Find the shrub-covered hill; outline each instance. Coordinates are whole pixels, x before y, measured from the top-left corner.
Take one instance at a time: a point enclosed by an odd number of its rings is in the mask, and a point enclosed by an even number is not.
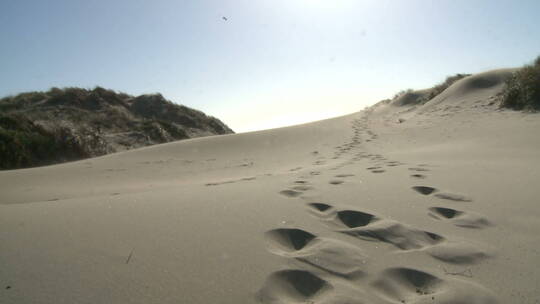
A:
[[[202,136],[233,133],[231,129],[219,120],[194,109],[172,103],[159,94],[133,96],[98,87],[92,90],[77,88],[67,88],[63,89],[53,88],[46,92],[30,92],[0,99],[0,169],[11,169],[37,166],[87,158],[149,145]]]

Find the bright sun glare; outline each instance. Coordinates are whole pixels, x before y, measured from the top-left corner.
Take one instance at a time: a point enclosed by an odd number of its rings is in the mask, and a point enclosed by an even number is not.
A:
[[[299,0],[295,2],[305,7],[319,9],[328,9],[341,8],[345,8],[351,5],[356,1],[354,0]]]

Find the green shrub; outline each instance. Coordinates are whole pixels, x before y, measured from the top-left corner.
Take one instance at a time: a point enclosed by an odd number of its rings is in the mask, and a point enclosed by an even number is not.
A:
[[[516,71],[506,82],[505,87],[502,93],[501,107],[517,110],[536,111],[540,110],[540,56],[538,56],[532,65],[527,65]]]

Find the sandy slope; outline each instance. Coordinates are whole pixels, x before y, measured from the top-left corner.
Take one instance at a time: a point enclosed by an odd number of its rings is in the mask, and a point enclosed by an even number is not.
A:
[[[84,161],[42,168],[0,172],[0,303],[460,303],[536,303],[540,298],[538,280],[540,213],[537,182],[540,172],[540,143],[537,132],[540,126],[539,115],[497,110],[491,103],[509,69],[474,75],[459,81],[426,105],[401,107],[382,105],[352,115],[299,126],[259,132],[203,138],[161,145]]]

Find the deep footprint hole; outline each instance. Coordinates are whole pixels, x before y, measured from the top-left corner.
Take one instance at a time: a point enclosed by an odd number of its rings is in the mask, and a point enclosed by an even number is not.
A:
[[[429,195],[437,191],[438,190],[432,187],[426,186],[415,186],[411,188],[421,194],[425,195]]]
[[[338,211],[337,216],[341,222],[349,228],[353,228],[365,226],[375,220],[375,216],[374,215],[358,211],[349,210]]]
[[[458,216],[464,213],[464,212],[449,208],[439,207],[433,207],[429,209],[429,210],[435,213],[448,219],[450,219]]]
[[[389,273],[396,279],[407,285],[414,291],[417,293],[421,292],[424,293],[433,293],[438,285],[443,282],[442,280],[437,277],[425,272],[413,269],[407,268],[397,268],[389,270]]]
[[[301,250],[314,239],[316,238],[316,236],[306,231],[300,229],[292,228],[282,228],[268,231],[267,235],[272,239],[283,246],[291,250]]]
[[[306,298],[309,298],[313,296],[322,289],[327,286],[329,286],[328,282],[322,279],[315,275],[310,272],[302,270],[285,270],[279,272],[275,274],[276,278],[280,279],[286,282],[292,286],[297,293]]]
[[[331,208],[333,207],[327,204],[321,203],[310,203],[309,206],[321,212],[324,212]]]
[[[283,190],[279,192],[281,194],[288,197],[297,197],[301,195],[302,193],[302,192],[291,190]]]
[[[329,183],[333,185],[339,185],[344,183],[344,181],[342,180],[331,180]]]

